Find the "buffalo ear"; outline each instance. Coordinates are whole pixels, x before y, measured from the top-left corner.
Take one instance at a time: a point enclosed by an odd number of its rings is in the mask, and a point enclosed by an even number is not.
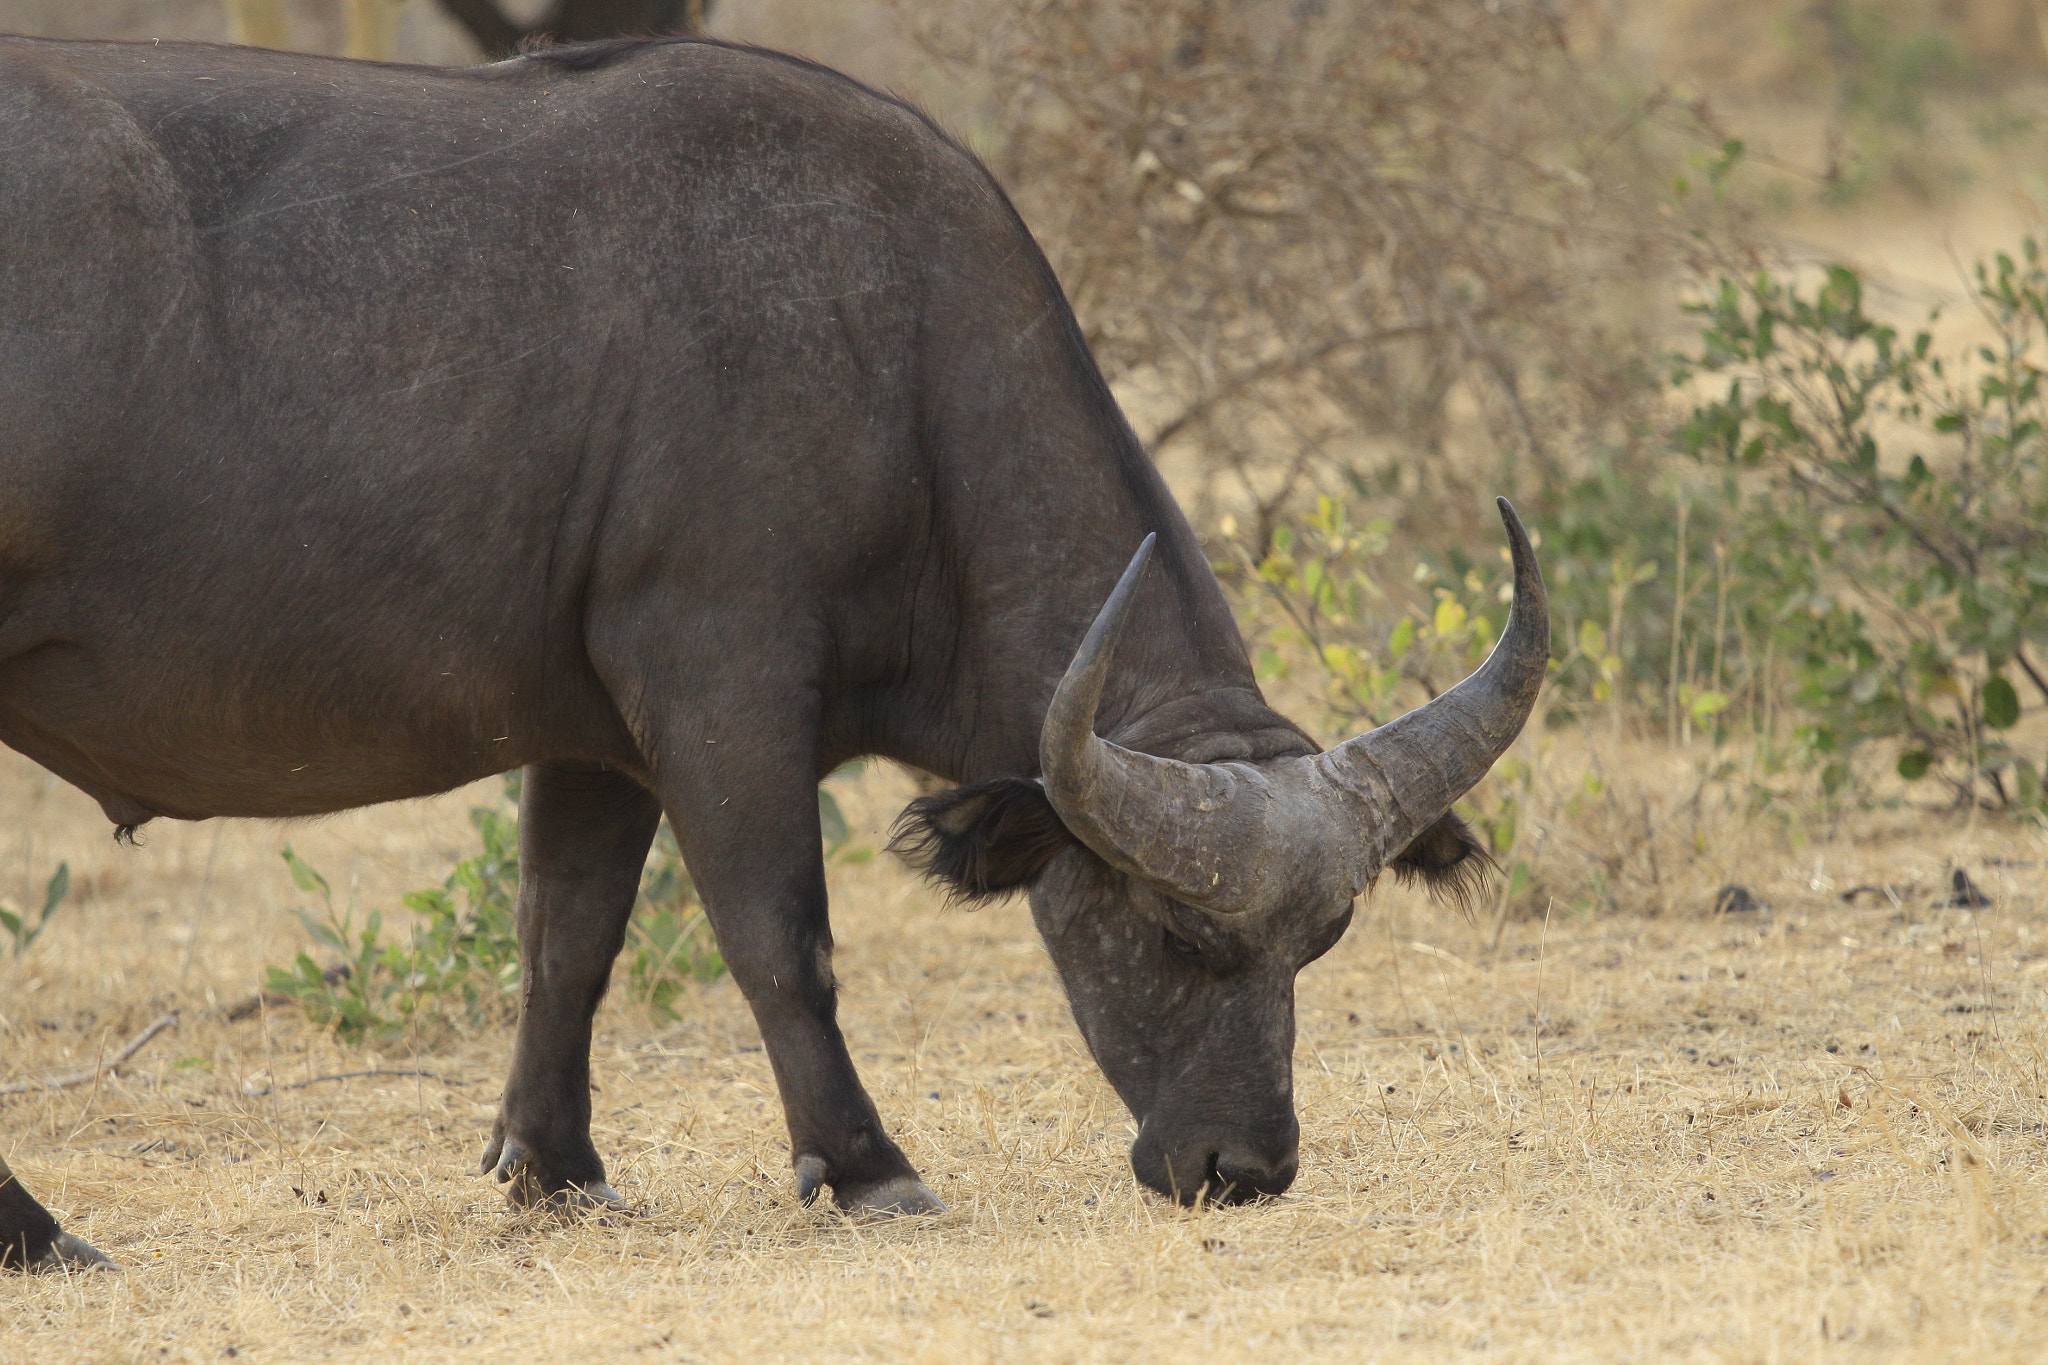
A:
[[[895,824],[889,847],[929,877],[945,885],[955,897],[969,901],[988,900],[1034,881],[1056,854],[1076,842],[1054,810],[1039,783],[1026,778],[1004,777],[959,787],[911,801]]]
[[[1465,820],[1449,812],[1427,828],[1388,864],[1402,883],[1420,880],[1435,899],[1469,911],[1490,875],[1497,871],[1497,865]]]

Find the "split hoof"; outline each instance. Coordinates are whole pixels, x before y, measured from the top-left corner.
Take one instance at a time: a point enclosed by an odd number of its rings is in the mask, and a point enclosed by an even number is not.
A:
[[[834,1192],[834,1202],[837,1208],[848,1214],[892,1217],[910,1215],[936,1215],[948,1212],[947,1206],[923,1181],[911,1176],[900,1176],[869,1184],[837,1188]]]
[[[566,1212],[626,1212],[626,1201],[606,1181],[568,1182],[552,1190],[536,1156],[520,1142],[494,1140],[484,1153],[483,1170],[505,1186],[508,1205],[518,1209],[545,1209]]]
[[[934,1215],[948,1212],[947,1206],[929,1187],[913,1175],[902,1175],[868,1183],[834,1187],[833,1204],[842,1212],[852,1215],[896,1216],[907,1215]],[[827,1167],[824,1159],[816,1155],[806,1155],[795,1161],[798,1201],[806,1207],[811,1206],[826,1182]]]
[[[61,1232],[47,1251],[30,1268],[40,1272],[107,1270],[117,1271],[121,1268],[110,1258],[70,1232]]]

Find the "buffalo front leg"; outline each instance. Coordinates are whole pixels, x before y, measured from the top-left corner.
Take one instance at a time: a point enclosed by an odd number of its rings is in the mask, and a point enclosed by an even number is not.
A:
[[[550,1202],[590,1206],[619,1204],[590,1136],[589,1055],[592,1019],[623,941],[661,809],[655,798],[637,783],[611,771],[535,765],[524,770],[520,818],[520,889],[516,920],[522,969],[521,1000],[513,1058],[494,1132],[483,1156],[483,1169],[509,1185],[508,1196],[518,1206]]]
[[[4,1160],[0,1158],[0,1270],[115,1269],[112,1261],[83,1240],[63,1230],[56,1219],[19,1183]]]
[[[663,791],[727,966],[755,1016],[786,1112],[798,1195],[807,1204],[827,1185],[837,1206],[849,1212],[936,1213],[946,1210],[887,1133],[854,1068],[836,1018],[836,992],[818,816],[816,771],[808,754],[773,756],[761,744],[703,742],[706,753]]]

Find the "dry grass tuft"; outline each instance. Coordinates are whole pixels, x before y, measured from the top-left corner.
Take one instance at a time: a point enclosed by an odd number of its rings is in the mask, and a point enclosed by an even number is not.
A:
[[[1306,1149],[1298,1190],[1271,1206],[1184,1212],[1139,1193],[1125,1168],[1128,1121],[1080,1048],[1020,904],[952,911],[887,860],[835,872],[848,1031],[883,1111],[954,1213],[938,1221],[859,1223],[794,1207],[773,1085],[739,998],[725,983],[689,995],[681,1023],[655,1028],[628,1003],[607,1007],[596,1057],[599,1141],[638,1217],[571,1222],[508,1214],[472,1167],[492,1114],[507,1040],[490,1036],[431,1054],[345,1052],[285,1011],[230,1024],[218,1011],[299,942],[276,826],[163,828],[138,852],[115,850],[91,805],[12,758],[0,770],[0,805],[31,878],[63,855],[92,891],[27,959],[0,969],[1,1079],[86,1065],[172,1004],[184,1022],[99,1086],[0,1098],[0,1151],[74,1226],[128,1266],[125,1275],[0,1281],[0,1360],[286,1359],[1004,1360],[1287,1359],[1812,1359],[1838,1348],[1881,1359],[2037,1359],[2048,1345],[2041,992],[2048,975],[2048,847],[2002,827],[1889,829],[1882,844],[1747,850],[1745,880],[1770,911],[1563,918],[1468,924],[1387,886],[1346,942],[1303,976],[1297,1078]],[[464,842],[460,797],[290,829],[291,841],[370,903],[433,879]],[[1952,859],[1995,900],[1981,912],[1942,905]],[[905,793],[877,774],[863,793],[871,838]],[[432,1074],[324,1080],[370,1067]]]

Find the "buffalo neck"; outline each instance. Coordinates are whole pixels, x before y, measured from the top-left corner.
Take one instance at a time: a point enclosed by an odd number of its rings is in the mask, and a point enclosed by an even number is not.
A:
[[[943,681],[943,694],[928,698],[935,716],[912,761],[958,781],[1037,773],[1039,736],[1051,696],[1090,622],[1145,535],[1158,534],[1158,545],[1117,648],[1096,721],[1097,732],[1129,748],[1194,761],[1314,752],[1303,732],[1264,704],[1229,606],[1192,529],[1116,404],[1083,344],[1063,299],[1057,299],[1058,321],[1032,359],[1034,369],[991,394],[997,412],[971,415],[929,451],[938,525],[932,538],[938,591],[927,595],[921,637],[933,655],[922,675]]]

